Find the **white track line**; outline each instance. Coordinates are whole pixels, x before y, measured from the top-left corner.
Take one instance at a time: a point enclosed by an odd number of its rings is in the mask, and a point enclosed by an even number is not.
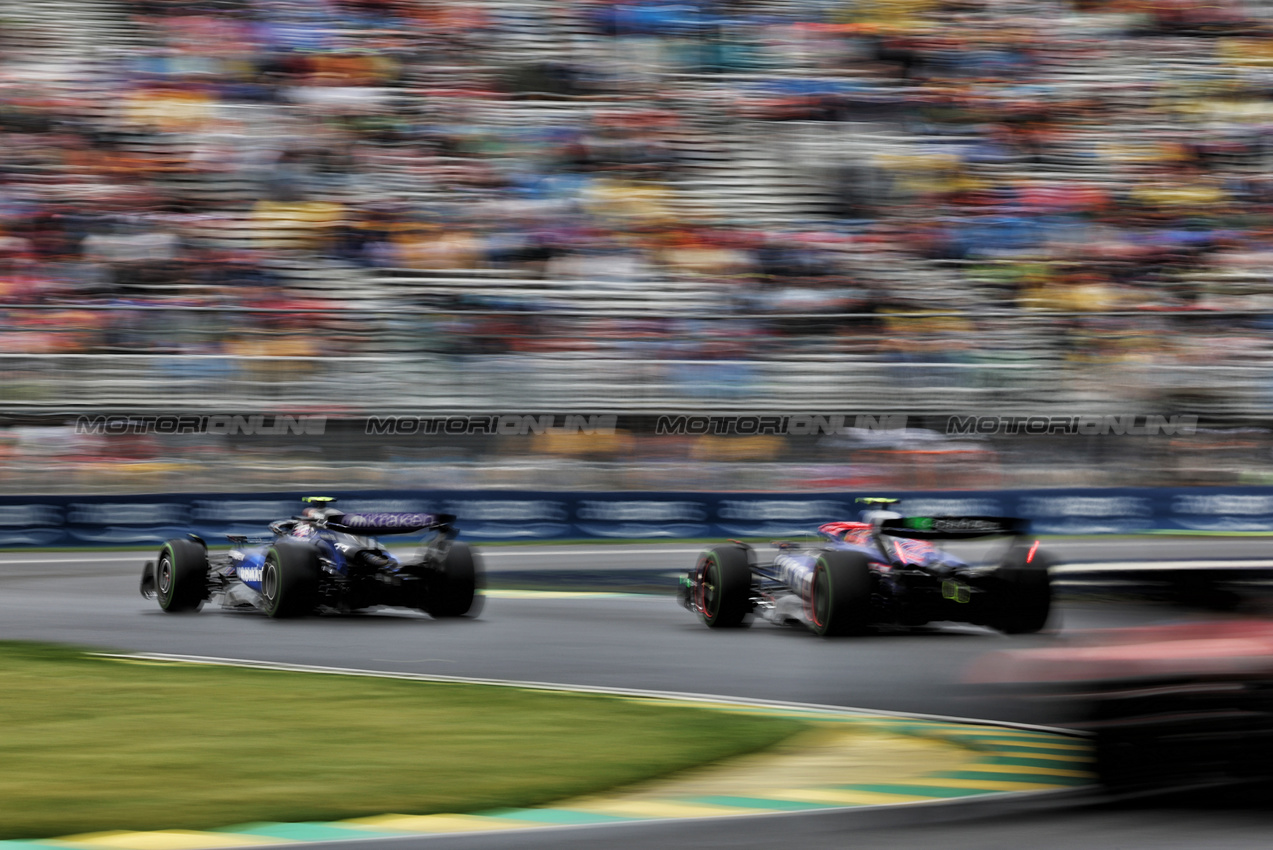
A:
[[[1149,571],[1207,569],[1264,569],[1273,568],[1273,560],[1190,560],[1188,561],[1136,561],[1065,564],[1051,567],[1050,572],[1054,574],[1069,574],[1114,571]]]
[[[577,685],[543,682],[456,676],[320,666],[253,660],[160,653],[111,653],[97,652],[92,655],[111,658],[174,662],[215,666],[228,666],[279,671],[394,679],[457,684],[472,684],[537,690],[571,692],[712,704],[721,704],[823,713],[879,716],[1045,732],[1085,738],[1087,733],[1064,728],[943,715],[923,714],[831,705],[736,697],[687,692]]]
[[[644,547],[635,547],[628,545],[618,545],[611,548],[585,549],[563,549],[544,551],[535,551],[536,547],[528,547],[524,550],[510,551],[502,548],[479,548],[482,558],[499,557],[559,557],[565,555],[576,555],[593,556],[619,553],[632,554],[644,550]],[[705,546],[694,548],[653,548],[645,554],[651,555],[672,554],[698,554],[704,551]],[[657,542],[652,542],[652,546],[657,546]]]
[[[146,555],[142,554],[130,556],[96,556],[90,553],[81,558],[39,558],[11,559],[0,556],[0,564],[55,564],[101,562],[131,562],[140,563],[146,559]]]

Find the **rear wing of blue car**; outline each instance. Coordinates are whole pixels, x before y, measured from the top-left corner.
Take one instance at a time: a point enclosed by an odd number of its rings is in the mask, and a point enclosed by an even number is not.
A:
[[[456,517],[450,514],[432,514],[408,512],[369,512],[367,513],[351,513],[332,516],[327,519],[326,526],[334,530],[363,535],[405,534],[425,530],[450,531],[453,527]]]
[[[879,528],[881,532],[892,537],[927,540],[948,539],[966,539],[995,536],[1012,536],[1028,534],[1029,521],[1021,518],[982,516],[967,516],[961,517],[939,516],[935,517],[906,517],[881,520]]]

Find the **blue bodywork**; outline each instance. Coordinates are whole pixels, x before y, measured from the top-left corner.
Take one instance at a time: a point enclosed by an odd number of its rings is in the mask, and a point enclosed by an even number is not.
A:
[[[970,566],[967,562],[924,541],[906,540],[895,538],[886,538],[887,542],[894,544],[896,553],[903,558],[908,565],[930,568],[936,568],[939,572],[943,568],[958,568]],[[883,554],[877,544],[863,545],[846,542],[828,535],[824,535],[828,541],[825,548],[859,552],[865,555],[873,562],[887,565],[891,560]]]
[[[414,513],[346,513],[330,507],[330,497],[306,497],[311,506],[298,516],[270,523],[271,536],[256,538],[228,534],[233,547],[227,554],[210,554],[206,543],[195,535],[167,541],[156,562],[144,564],[140,589],[144,597],[158,596],[160,607],[169,612],[198,610],[205,602],[218,599],[224,608],[259,608],[272,617],[290,617],[325,611],[350,612],[380,606],[415,608],[436,617],[461,617],[473,611],[480,564],[467,544],[457,542],[453,515]],[[372,535],[421,532],[432,532],[412,557],[401,560],[382,547]]]
[[[390,562],[385,568],[394,571],[400,567],[400,561],[386,550],[380,548],[375,540],[356,536],[345,532],[317,528],[307,525],[301,525],[280,538],[285,537],[310,543],[314,545],[327,571],[343,576],[349,576],[350,566],[346,553],[371,550]],[[238,546],[229,553],[233,573],[243,584],[259,593],[261,589],[261,578],[267,551],[273,545],[273,541],[245,547]]]

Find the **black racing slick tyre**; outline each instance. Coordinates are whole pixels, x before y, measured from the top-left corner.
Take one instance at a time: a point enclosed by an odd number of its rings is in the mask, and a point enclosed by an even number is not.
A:
[[[450,545],[440,565],[430,577],[428,596],[423,609],[434,618],[451,618],[464,616],[474,610],[480,572],[480,565],[476,554],[467,544],[457,542]]]
[[[994,573],[994,616],[990,624],[994,628],[1007,634],[1031,634],[1043,630],[1050,616],[1052,596],[1049,572],[1051,561],[1047,555],[1035,548],[1015,547]]]
[[[741,625],[752,609],[751,597],[752,575],[746,549],[736,544],[710,548],[701,555],[697,566],[696,605],[705,624],[712,628],[735,628]]]
[[[155,567],[155,589],[159,605],[166,613],[177,613],[198,610],[207,598],[208,568],[207,550],[194,540],[184,539],[168,540],[161,549]]]
[[[1152,786],[1156,776],[1160,779],[1168,774],[1161,773],[1161,758],[1145,758],[1146,754],[1155,754],[1158,750],[1152,736],[1135,730],[1115,726],[1097,730],[1093,745],[1092,768],[1101,784],[1107,789],[1113,791],[1127,791]]]
[[[280,540],[267,550],[262,572],[261,584],[262,606],[266,614],[272,618],[290,618],[303,616],[312,612],[317,605],[322,572],[316,550],[305,543]]]
[[[816,560],[807,603],[808,622],[815,633],[826,636],[858,634],[865,632],[870,622],[871,584],[870,568],[866,557],[856,552],[827,550],[821,552]]]

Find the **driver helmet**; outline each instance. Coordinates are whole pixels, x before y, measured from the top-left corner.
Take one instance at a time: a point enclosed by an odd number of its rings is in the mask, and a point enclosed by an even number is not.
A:
[[[309,507],[302,510],[302,516],[307,519],[317,520],[327,519],[332,517],[341,515],[343,511],[330,507]]]

